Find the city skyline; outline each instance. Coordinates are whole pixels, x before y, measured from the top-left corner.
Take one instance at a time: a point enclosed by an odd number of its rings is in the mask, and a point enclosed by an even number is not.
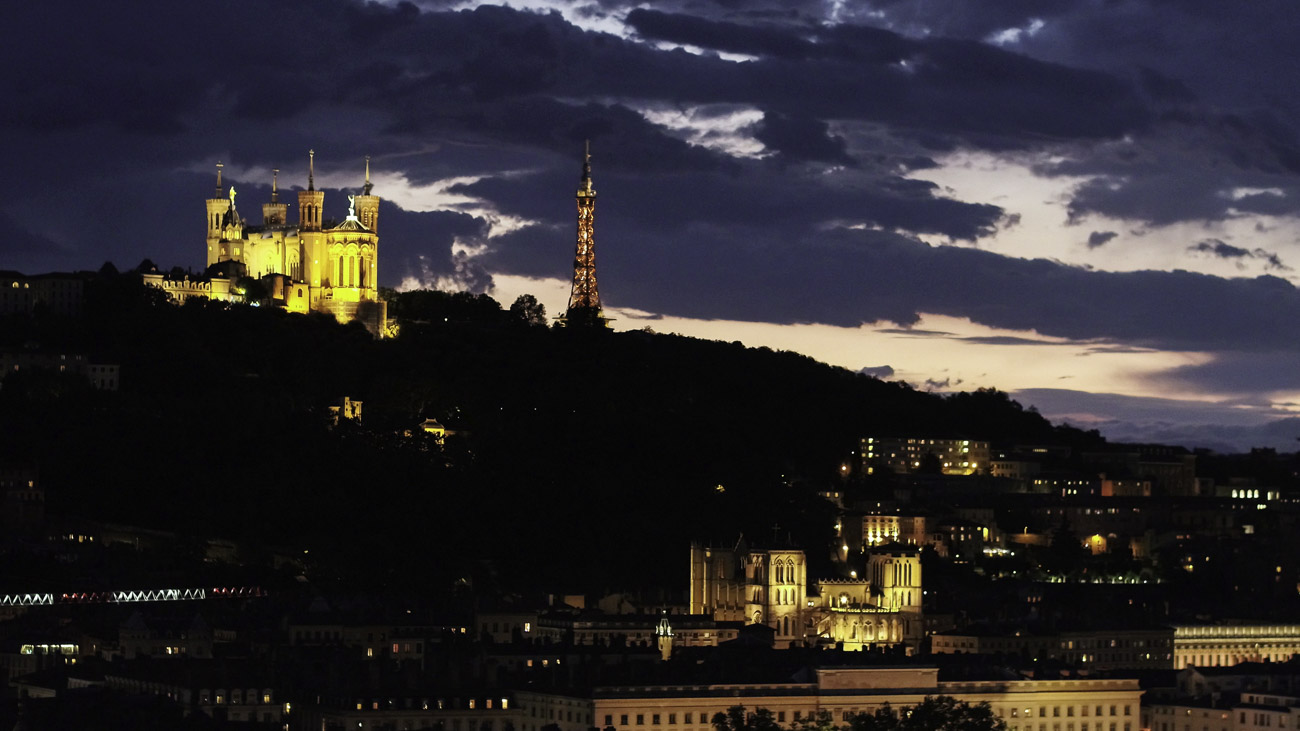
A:
[[[252,211],[269,198],[273,167],[283,191],[304,187],[311,147],[328,217],[341,219],[371,154],[376,193],[384,198],[385,248],[381,286],[435,286],[490,293],[505,303],[530,291],[558,316],[569,294],[574,233],[573,191],[586,137],[601,198],[595,230],[605,309],[617,330],[643,327],[802,352],[827,362],[939,391],[996,386],[1057,420],[1106,425],[1107,435],[1243,445],[1265,433],[1255,428],[1296,411],[1300,388],[1295,218],[1300,162],[1289,83],[1297,67],[1289,32],[1298,21],[1280,2],[1251,4],[1224,18],[1220,4],[1059,2],[993,9],[956,3],[656,4],[515,3],[515,8],[448,3],[366,5],[338,0],[320,5],[229,3],[217,24],[206,10],[150,2],[121,8],[75,6],[81,23],[60,24],[61,3],[18,8],[11,62],[39,60],[1,82],[13,103],[0,119],[12,193],[1,207],[4,268],[32,271],[156,263],[199,267],[201,198],[211,190],[216,161]],[[1285,423],[1274,444],[1295,444]]]

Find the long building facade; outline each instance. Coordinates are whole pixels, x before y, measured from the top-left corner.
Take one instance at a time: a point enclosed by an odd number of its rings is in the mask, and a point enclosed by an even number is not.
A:
[[[1174,625],[1173,633],[1174,669],[1180,669],[1191,666],[1204,667],[1216,667],[1236,665],[1243,662],[1284,661],[1300,653],[1300,624],[1270,624],[1222,623],[1210,625]]]
[[[1247,662],[1283,662],[1300,653],[1300,625],[1282,624],[1222,623],[1202,625],[1177,625],[1148,629],[1116,629],[1038,634],[1025,631],[1004,633],[981,633],[953,630],[931,635],[931,652],[938,654],[1016,654],[1035,659],[1055,659],[1094,669],[1181,669],[1189,667],[1225,667]]]
[[[617,731],[712,731],[711,717],[734,706],[769,709],[782,727],[828,712],[835,723],[841,724],[854,714],[874,711],[887,704],[893,708],[915,705],[932,696],[949,696],[968,703],[988,702],[995,714],[1006,722],[1008,731],[1139,731],[1141,689],[1135,679],[940,681],[937,668],[901,666],[818,668],[808,682],[601,687],[582,693],[520,692],[516,697],[520,718],[519,731],[539,731],[552,723],[562,731],[586,731],[592,727]]]

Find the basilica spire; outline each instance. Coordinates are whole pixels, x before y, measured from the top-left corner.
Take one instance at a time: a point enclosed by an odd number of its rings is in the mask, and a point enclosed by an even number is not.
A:
[[[370,156],[365,156],[365,177],[361,195],[355,197],[356,215],[361,223],[369,230],[377,233],[377,224],[380,201],[379,197],[373,195],[373,186],[370,175]]]
[[[322,215],[324,192],[316,190],[314,186],[314,149],[309,149],[309,176],[307,189],[298,191],[299,223],[299,231],[318,232],[322,230]]]
[[[272,187],[270,202],[262,205],[264,226],[277,226],[286,224],[288,204],[279,202],[278,181],[278,168],[273,168]]]
[[[219,160],[216,164],[217,178],[214,199],[224,199],[222,177],[223,165]]]

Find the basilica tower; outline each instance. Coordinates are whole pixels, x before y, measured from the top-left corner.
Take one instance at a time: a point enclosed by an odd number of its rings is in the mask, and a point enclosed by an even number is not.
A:
[[[309,150],[309,178],[307,190],[298,191],[299,213],[299,231],[320,231],[322,223],[323,191],[317,191],[314,187],[314,150]]]
[[[225,217],[231,206],[231,200],[227,198],[223,190],[222,176],[223,164],[219,162],[215,165],[217,169],[217,179],[214,197],[206,200],[207,218],[207,245],[206,266],[210,266],[221,260],[222,248],[221,244]]]
[[[269,203],[264,203],[262,207],[263,213],[263,225],[267,227],[286,225],[288,203],[280,203],[278,191],[278,169],[273,169],[273,177],[271,199]]]
[[[597,284],[595,262],[594,219],[596,194],[592,179],[589,146],[589,141],[585,151],[582,175],[576,197],[578,210],[576,251],[572,289],[567,311],[561,322],[570,327],[608,327],[608,320],[603,316]]]
[[[377,234],[377,221],[380,198],[371,194],[373,187],[370,178],[370,156],[365,157],[365,180],[362,195],[355,196],[355,209],[359,222],[371,231]]]
[[[314,186],[314,150],[309,150],[309,176],[307,189],[298,192],[299,218],[299,238],[301,246],[301,261],[305,280],[311,291],[311,301],[315,302],[320,296],[320,288],[328,285],[321,274],[328,269],[322,262],[325,256],[325,238],[322,232],[322,213],[324,198],[324,191],[317,191]]]

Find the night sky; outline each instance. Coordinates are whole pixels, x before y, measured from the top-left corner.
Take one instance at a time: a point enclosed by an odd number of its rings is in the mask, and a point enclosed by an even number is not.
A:
[[[282,190],[305,186],[308,148],[316,151],[317,186],[326,189],[326,216],[341,219],[370,154],[381,214],[381,285],[486,291],[505,303],[532,291],[557,315],[567,300],[583,139],[591,139],[597,203],[597,261],[602,298],[617,328],[646,328],[801,351],[822,360],[938,391],[997,386],[1054,419],[1103,428],[1108,435],[1240,448],[1262,443],[1294,451],[1300,422],[1278,420],[1300,409],[1300,294],[1296,290],[1300,201],[1300,14],[1290,0],[917,0],[801,3],[736,0],[525,2],[504,6],[434,3],[134,0],[128,3],[28,2],[6,7],[1,126],[0,268],[33,272],[155,263],[202,267],[204,207],[221,160],[244,215],[257,221],[277,166]]]

